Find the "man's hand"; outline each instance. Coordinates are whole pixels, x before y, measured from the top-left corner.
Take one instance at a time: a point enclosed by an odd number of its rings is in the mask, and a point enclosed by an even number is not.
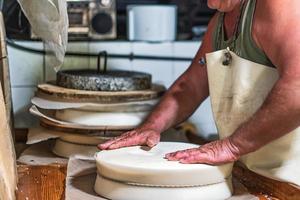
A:
[[[98,145],[99,150],[111,150],[125,147],[142,145],[146,145],[150,147],[154,147],[160,140],[160,133],[152,129],[143,128],[139,128],[125,133],[120,136],[110,140],[102,144]]]
[[[236,161],[240,157],[238,148],[234,145],[232,143],[230,139],[226,138],[227,139],[215,141],[204,145],[198,148],[195,148],[176,152],[168,154],[164,157],[170,161],[179,161],[180,163],[187,164],[192,164],[201,163],[213,165],[218,165]]]

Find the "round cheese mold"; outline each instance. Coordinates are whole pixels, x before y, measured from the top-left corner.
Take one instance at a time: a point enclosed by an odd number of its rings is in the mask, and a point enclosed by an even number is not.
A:
[[[107,179],[119,182],[131,183],[141,185],[149,185],[185,187],[208,185],[224,182],[231,174],[232,164],[221,165],[219,166],[214,166],[203,164],[182,164],[176,161],[169,161],[164,158],[165,154],[176,151],[192,148],[199,147],[198,145],[186,143],[168,142],[160,142],[158,145],[151,149],[139,146],[124,148],[108,151],[102,151],[96,154],[96,161],[98,174]]]

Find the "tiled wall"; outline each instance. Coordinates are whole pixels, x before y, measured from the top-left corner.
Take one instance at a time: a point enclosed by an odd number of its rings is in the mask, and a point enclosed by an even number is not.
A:
[[[55,71],[49,64],[47,60],[44,56],[25,52],[8,47],[10,69],[11,73],[13,100],[16,127],[21,128],[34,126],[37,122],[28,112],[30,104],[30,98],[34,95],[35,87],[38,83],[55,79]],[[132,53],[142,55],[165,56],[192,57],[196,54],[201,42],[185,42],[163,43],[125,42],[74,42],[68,44],[68,51],[99,53],[99,51],[105,50],[109,53],[120,54],[127,54]],[[140,60],[135,60],[131,61],[126,59],[108,59],[108,68],[113,69],[117,69],[141,71],[152,73],[154,82],[163,84],[168,87],[188,68],[191,62]],[[197,125],[199,132],[206,137],[210,137],[216,133],[216,129],[212,117],[209,100],[206,100],[193,115],[190,120]],[[77,57],[66,57],[62,69],[91,68],[95,68],[97,64],[97,60],[93,57],[89,58]],[[39,49],[43,49],[43,44],[39,42],[18,42],[19,44],[30,47]]]

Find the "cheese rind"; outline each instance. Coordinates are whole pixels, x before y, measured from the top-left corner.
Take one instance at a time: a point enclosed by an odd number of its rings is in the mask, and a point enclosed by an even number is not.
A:
[[[230,179],[226,180],[223,182],[215,184],[197,187],[184,187],[180,188],[176,187],[172,187],[168,188],[164,187],[150,187],[131,185],[125,183],[113,181],[102,177],[98,175],[95,184],[94,189],[97,194],[108,199],[119,200],[147,200],[160,199],[183,200],[215,200],[228,199],[232,194],[232,187]]]
[[[87,145],[72,143],[68,142],[58,139],[57,138],[54,146],[52,150],[53,153],[59,156],[63,157],[68,158],[75,155],[80,156],[86,157],[93,158],[95,154],[98,150],[96,145]]]
[[[164,186],[176,186],[180,187],[199,186],[224,182],[231,174],[232,164],[228,164],[219,166],[214,166],[203,164],[181,164],[176,161],[169,161],[164,158],[165,154],[176,151],[181,150],[198,147],[198,145],[185,143],[169,142],[162,142],[150,150],[140,146],[124,148],[110,151],[102,151],[96,154],[97,168],[99,175],[114,181],[140,184],[144,184]]]
[[[82,125],[91,126],[131,126],[135,127],[141,124],[145,118],[146,118],[149,113],[148,111],[146,112],[100,112],[86,111],[75,109],[67,109],[63,110],[58,110],[55,115],[57,119],[65,121]]]

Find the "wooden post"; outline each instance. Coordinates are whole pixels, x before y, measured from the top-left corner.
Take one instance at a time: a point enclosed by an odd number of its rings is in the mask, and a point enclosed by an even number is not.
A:
[[[0,79],[2,87],[2,90],[4,98],[6,110],[6,114],[10,128],[12,132],[13,133],[13,115],[11,90],[10,75],[8,61],[6,43],[6,36],[4,22],[2,13],[0,11]],[[13,138],[14,140],[14,133],[13,135],[12,133]]]
[[[5,31],[3,23],[3,17],[0,11],[0,46],[1,44],[0,53],[1,60],[0,63],[0,117],[0,199],[11,200],[15,200],[15,192],[17,184],[17,176],[16,161],[14,145],[12,137],[10,125],[11,125],[11,112],[12,108],[11,101],[11,94],[10,89],[9,72],[7,58],[7,53],[5,43]]]

